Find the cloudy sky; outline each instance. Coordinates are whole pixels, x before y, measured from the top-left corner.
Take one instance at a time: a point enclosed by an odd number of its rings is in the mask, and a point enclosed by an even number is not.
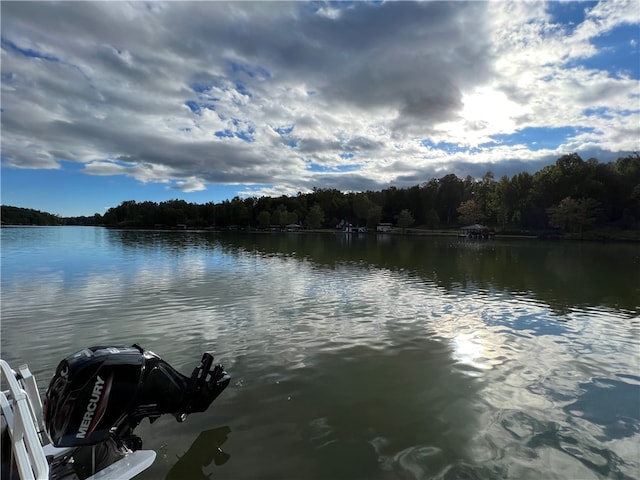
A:
[[[535,171],[568,152],[605,162],[640,149],[640,4],[639,0],[591,2],[304,2],[71,2],[49,3],[1,1],[1,161],[2,203],[69,216],[102,213],[126,200],[157,201],[180,198],[197,203],[247,196],[293,194],[317,187],[354,191],[410,186],[451,173],[480,177],[490,169],[496,176]]]

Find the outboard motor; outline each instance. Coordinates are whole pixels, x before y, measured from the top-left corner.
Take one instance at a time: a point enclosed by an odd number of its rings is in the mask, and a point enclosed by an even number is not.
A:
[[[153,422],[163,414],[173,414],[178,421],[184,421],[189,413],[204,412],[228,385],[231,379],[222,365],[213,365],[214,356],[205,352],[190,378],[181,374],[155,354],[135,344],[130,347],[110,347],[102,346],[87,348],[69,356],[60,362],[46,392],[43,408],[44,425],[55,447],[81,447],[107,443],[113,443],[135,450],[141,448],[141,440],[133,435],[133,431],[145,417]]]

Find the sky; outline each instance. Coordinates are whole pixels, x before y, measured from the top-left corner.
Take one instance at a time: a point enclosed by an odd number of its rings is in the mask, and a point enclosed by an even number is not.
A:
[[[479,178],[490,170],[496,178],[525,171],[533,173],[568,152],[605,163],[640,150],[640,0],[589,2],[458,1],[428,2],[88,2],[1,1],[0,171],[2,204],[36,209],[65,217],[98,214],[127,200],[159,202],[176,198],[195,203],[218,202],[235,197],[295,195],[316,188],[335,188],[345,192],[409,187],[450,174]]]

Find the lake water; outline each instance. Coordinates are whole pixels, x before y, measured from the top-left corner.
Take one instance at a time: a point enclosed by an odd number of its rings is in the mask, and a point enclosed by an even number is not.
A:
[[[58,360],[86,346],[142,344],[188,376],[204,351],[212,351],[233,377],[230,385],[206,413],[193,414],[183,424],[165,416],[151,426],[146,420],[136,431],[159,456],[141,479],[428,479],[488,478],[538,479],[639,478],[640,472],[640,249],[639,245],[558,243],[522,240],[466,241],[451,237],[414,237],[331,234],[253,234],[123,231],[83,227],[1,228],[1,356],[13,365],[28,361],[44,392]]]

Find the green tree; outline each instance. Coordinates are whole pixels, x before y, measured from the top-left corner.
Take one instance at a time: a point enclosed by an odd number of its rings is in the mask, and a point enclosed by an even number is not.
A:
[[[56,215],[31,209],[2,205],[0,208],[0,216],[4,225],[37,225],[41,226],[50,225],[63,225],[63,220]]]
[[[209,202],[200,206],[200,216],[204,225],[208,227],[211,226],[215,226],[216,222],[216,206],[214,202]]]
[[[350,214],[350,208],[347,198],[343,193],[336,189],[322,189],[314,187],[313,192],[309,194],[308,203],[311,204],[318,203],[325,214],[325,218],[334,225],[338,223],[342,219],[347,218]]]
[[[532,196],[531,194],[534,181],[534,177],[526,172],[520,172],[511,178],[509,192],[509,201],[511,205],[511,213],[508,219],[508,223],[511,223],[519,227],[527,227],[531,225],[532,221]]]
[[[270,223],[271,218],[271,214],[267,211],[266,210],[262,210],[258,215],[257,220],[259,227],[264,228],[268,227]]]
[[[461,203],[457,210],[459,214],[459,223],[466,225],[479,223],[484,217],[481,206],[474,200],[469,200]]]
[[[455,221],[457,208],[463,200],[465,183],[452,173],[438,180],[438,189],[436,197],[436,209],[440,220],[448,225]]]
[[[408,209],[403,209],[397,217],[397,226],[401,228],[404,234],[406,228],[412,225],[415,221],[411,213]]]
[[[574,199],[570,197],[565,197],[559,204],[549,208],[547,212],[549,216],[549,224],[553,226],[569,232],[577,232],[581,233],[584,226],[590,225],[595,221],[596,215],[597,202],[590,198]]]
[[[496,204],[494,200],[495,196],[494,194],[497,183],[494,178],[494,174],[489,170],[474,186],[474,200],[478,206],[481,214],[480,220],[495,220],[497,211]]]
[[[287,211],[285,217],[285,225],[296,224],[298,223],[298,214],[294,211]]]
[[[232,199],[231,203],[230,214],[230,218],[231,224],[245,226],[249,225],[250,217],[251,219],[249,209],[246,202],[237,196]]]
[[[271,224],[276,225],[283,227],[287,224],[288,217],[287,216],[287,211],[285,205],[281,204],[272,212],[271,219]]]
[[[439,224],[440,220],[439,219],[438,214],[435,208],[431,208],[426,212],[425,217],[425,225],[430,228],[436,228]]]
[[[373,205],[369,210],[367,214],[367,228],[374,228],[380,223],[382,215],[382,207],[377,205]]]
[[[313,229],[317,229],[321,227],[324,221],[324,212],[320,206],[320,205],[316,203],[311,208],[306,218],[307,223],[308,227]]]
[[[513,189],[510,181],[507,176],[503,176],[497,183],[494,191],[493,200],[496,212],[496,218],[499,225],[504,229],[511,220],[514,203],[514,199],[512,195]]]
[[[366,221],[370,208],[373,206],[366,193],[359,193],[354,195],[352,203],[353,207],[353,212],[359,221]]]
[[[438,214],[436,210],[436,199],[438,188],[437,180],[432,180],[421,185],[420,192],[420,201],[422,205],[422,210],[424,213],[424,218],[423,220],[426,226],[430,228],[437,228],[440,222]]]

